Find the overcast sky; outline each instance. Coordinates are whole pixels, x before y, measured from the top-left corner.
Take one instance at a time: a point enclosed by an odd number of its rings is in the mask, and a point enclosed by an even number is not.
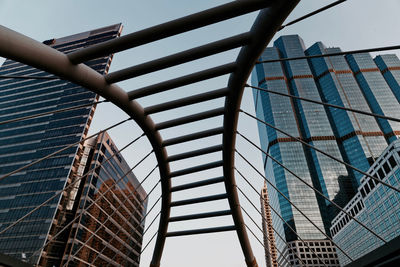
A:
[[[148,1],[118,0],[110,1],[88,0],[83,1],[73,0],[66,1],[50,0],[0,0],[0,24],[40,41],[69,35],[121,22],[124,27],[122,34],[127,34],[192,13],[227,2],[223,1],[152,0]],[[336,46],[349,50],[394,45],[400,45],[400,0],[348,0],[347,2],[281,31],[274,38],[287,34],[300,34],[308,48],[316,41],[322,41],[327,47]],[[208,266],[244,266],[243,256],[235,232],[200,236],[172,238],[167,240],[162,261],[162,267],[183,266],[201,267]],[[207,27],[181,36],[160,41],[142,48],[133,49],[115,56],[111,66],[111,72],[156,58],[246,31],[250,28],[256,14],[252,13],[229,22]],[[205,60],[199,60],[196,64],[180,66],[124,82],[120,83],[121,87],[128,91],[156,82],[167,80],[175,77],[234,60],[238,51],[234,50]],[[92,133],[127,117],[111,104],[101,104],[97,109],[91,131]],[[141,133],[140,130],[131,122],[109,133],[120,148]],[[323,0],[303,0],[289,17],[289,21],[332,2]],[[184,87],[154,97],[144,98],[139,101],[143,106],[178,98],[188,94],[189,88]],[[149,144],[144,140],[123,154],[131,166],[150,150]],[[218,220],[203,220],[182,225],[170,225],[172,230],[231,224],[232,220],[228,218],[222,218]],[[254,121],[241,117],[239,129],[258,142],[257,128]],[[259,152],[248,147],[241,140],[238,146],[259,169],[261,165],[261,156]],[[194,88],[200,92],[223,87],[226,83],[226,77],[221,77]],[[177,110],[154,116],[156,122],[176,117],[194,110],[187,108]],[[210,207],[205,205],[173,210],[173,215],[208,211]],[[265,266],[263,248],[251,237],[252,246],[260,266]],[[264,181],[240,162],[238,162],[257,188],[261,188]],[[153,157],[135,172],[139,180],[156,164]],[[208,161],[209,157],[204,157],[195,162],[187,161],[172,164],[172,170]],[[242,108],[249,111],[254,110],[250,91],[246,91],[243,99]],[[141,266],[148,266],[152,254],[154,240],[142,256]],[[221,99],[194,106],[195,111],[214,107],[222,104]],[[188,182],[198,179],[211,178],[219,173],[212,171],[207,173],[210,177],[198,177],[192,176],[180,179],[176,184]],[[257,222],[262,222],[257,213],[241,197],[241,203],[250,212]],[[195,129],[202,129],[205,124],[198,124],[191,127],[181,127],[178,131],[189,132]],[[253,191],[246,189],[255,205],[260,206],[258,197]],[[157,172],[145,186],[147,191],[157,182]],[[194,191],[177,195],[175,199],[198,196]],[[149,231],[144,240],[144,245],[158,228],[156,223]],[[221,193],[224,187],[207,188],[207,194]],[[177,130],[162,131],[163,138],[173,137]],[[211,208],[217,210],[227,208],[226,202],[218,203]],[[174,147],[168,149],[169,154],[179,153],[182,148]],[[160,193],[159,189],[150,200],[150,205],[156,200]],[[222,121],[217,119],[206,123],[218,125]],[[261,233],[252,225],[255,233],[262,239]],[[206,142],[219,142],[214,138],[209,138]],[[239,185],[245,187],[244,183],[237,178]],[[202,145],[194,143],[190,148]],[[219,154],[209,156],[218,159]],[[146,221],[150,222],[156,212]],[[247,218],[245,223],[252,224]]]

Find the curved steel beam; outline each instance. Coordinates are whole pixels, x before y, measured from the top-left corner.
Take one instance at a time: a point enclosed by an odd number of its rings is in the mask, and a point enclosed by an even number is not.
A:
[[[243,93],[246,82],[257,60],[276,32],[289,14],[300,0],[276,0],[271,2],[271,6],[261,11],[251,29],[252,39],[250,44],[242,48],[236,60],[237,68],[231,75],[228,82],[229,93],[225,102],[224,130],[223,137],[223,156],[224,164],[223,168],[225,179],[225,185],[232,214],[238,236],[245,258],[246,263],[248,267],[254,267],[258,266],[250,245],[242,215],[237,191],[235,185],[236,185],[234,173],[236,133],[240,106]]]
[[[161,179],[162,197],[162,203],[160,221],[157,240],[158,248],[158,258],[160,260],[168,227],[168,222],[170,215],[171,191],[171,185],[169,177],[170,171],[167,159],[168,158],[166,150],[162,143],[162,139],[151,118],[145,114],[144,110],[135,100],[129,100],[128,94],[118,86],[114,84],[108,84],[103,76],[89,67],[83,64],[74,65],[69,59],[68,56],[52,48],[14,31],[0,25],[0,56],[14,60],[37,68],[48,72],[75,83],[88,89],[96,93],[109,100],[128,114],[139,125],[146,135],[150,143],[154,150],[159,166],[159,170]],[[159,263],[152,266],[159,266]]]

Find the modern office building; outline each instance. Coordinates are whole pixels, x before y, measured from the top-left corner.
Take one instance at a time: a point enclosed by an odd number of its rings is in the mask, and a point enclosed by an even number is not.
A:
[[[400,194],[394,190],[368,177],[364,176],[358,189],[357,193],[349,203],[343,209],[354,217],[388,242],[400,235]],[[346,251],[346,252],[354,261],[385,244],[373,234],[343,212],[341,212],[332,220],[331,234],[335,243]],[[369,174],[397,188],[400,188],[400,139],[391,144],[368,170]],[[343,266],[351,262],[349,258],[340,251],[338,251],[340,265]]]
[[[271,212],[266,181],[261,191],[261,196],[260,200],[261,204],[262,222],[263,238],[265,250],[266,266],[269,267],[278,267],[277,258],[277,253],[275,241],[275,236],[273,231],[272,222]]]
[[[50,243],[45,251],[48,258],[54,252],[52,264],[57,265],[62,261],[61,266],[139,266],[140,256],[144,226],[144,217],[147,206],[147,194],[141,186],[123,157],[118,154],[112,156],[119,151],[107,133],[103,133],[97,137],[86,141],[84,147],[83,155],[78,170],[78,175],[83,175],[88,170],[93,169],[86,179],[76,185],[77,196],[72,204],[73,218],[77,218],[72,225],[72,229],[68,229],[63,239]],[[58,233],[58,229],[54,229],[54,233]]]
[[[308,144],[326,152],[338,159],[346,162],[366,172],[384,149],[400,135],[400,125],[381,119],[377,120],[373,117],[345,111],[254,89],[253,93],[257,117],[282,131],[277,130],[258,121],[261,146],[269,155],[283,164],[306,182],[322,192],[325,197],[343,207],[351,200],[361,182],[362,174],[298,142],[295,138],[299,138]],[[252,85],[281,93],[374,113],[400,118],[400,105],[391,89],[370,55],[363,54],[295,60],[257,64],[252,76]],[[325,233],[329,235],[332,220],[339,212],[330,202],[318,195],[297,178],[272,160],[263,155],[266,177],[278,188],[281,194],[268,185],[268,190],[271,206],[283,217],[284,221],[275,214],[271,213],[274,228],[289,242],[300,242],[297,234],[304,240],[323,240],[327,238],[317,228],[281,195],[284,195]],[[297,35],[279,37],[274,43],[274,47],[267,47],[259,61],[324,54],[340,51],[340,48],[326,48],[320,41],[306,50],[303,40]],[[284,252],[287,245],[276,238],[277,248]],[[281,254],[277,260],[283,264]],[[290,228],[297,231],[296,235]]]
[[[99,97],[94,93],[67,81],[58,79],[45,79],[54,75],[11,60],[6,60],[0,69],[0,74],[6,76],[34,76],[43,78],[27,79],[16,78],[0,79],[0,121],[4,122],[10,120],[47,112],[44,116],[12,122],[0,125],[0,177],[18,169],[66,146],[77,142],[86,137],[96,107],[94,103]],[[83,154],[83,144],[78,144],[52,157],[31,166],[0,181],[0,232],[29,212],[60,191],[67,187],[76,180],[79,163]],[[0,252],[36,264],[41,256],[46,254],[42,249],[46,241],[52,237],[48,234],[64,223],[70,215],[71,205],[76,195],[74,190],[67,190],[41,207],[31,215],[5,232],[0,235]],[[49,40],[44,43],[62,52],[66,53],[98,43],[115,38],[120,35],[122,26],[119,24],[62,38]],[[84,63],[101,73],[106,73],[112,60],[112,56],[103,57]],[[78,107],[83,105],[89,106],[56,113],[58,109]]]

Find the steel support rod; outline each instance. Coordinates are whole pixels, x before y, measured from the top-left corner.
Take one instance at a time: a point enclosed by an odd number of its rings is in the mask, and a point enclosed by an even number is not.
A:
[[[221,160],[222,161],[217,161],[196,166],[180,170],[176,171],[170,173],[170,178],[171,178],[184,175],[202,171],[205,170],[212,169],[210,168],[215,168],[223,166],[223,161]]]
[[[217,183],[224,182],[224,178],[222,175],[221,177],[213,178],[205,180],[203,180],[187,184],[184,184],[176,186],[171,188],[171,192],[180,191],[195,188],[199,187],[213,184]]]
[[[154,84],[144,87],[128,92],[128,96],[130,100],[139,98],[166,91],[176,88],[195,83],[228,74],[232,73],[237,68],[236,63],[232,62],[234,63],[229,63],[197,72],[169,80]]]
[[[182,200],[171,202],[171,207],[187,205],[200,203],[213,201],[225,199],[227,198],[227,194],[223,193],[225,194],[221,194],[208,196],[196,198]]]
[[[224,88],[204,93],[176,100],[160,104],[144,108],[146,115],[164,111],[181,107],[206,101],[222,97],[227,95],[229,89],[225,88]]]
[[[200,149],[173,155],[169,156],[168,159],[169,162],[185,159],[198,156],[207,154],[215,152],[222,151],[222,145],[216,145],[214,146],[208,147]]]
[[[216,54],[245,45],[250,41],[250,33],[244,33],[201,46],[180,52],[175,54],[160,58],[144,63],[114,72],[110,73],[105,76],[107,82],[111,84],[153,72],[202,58]]]
[[[196,214],[186,215],[172,217],[171,216],[169,221],[172,222],[182,221],[198,219],[216,217],[230,215],[231,215],[231,210],[221,210],[223,211],[208,212],[204,213],[200,213]]]
[[[225,113],[225,109],[223,108],[218,108],[214,109],[195,114],[190,115],[167,121],[159,123],[154,127],[158,130],[160,130],[177,126],[193,122],[210,118],[223,115]]]
[[[223,133],[223,127],[218,127],[220,128],[215,128],[203,131],[197,132],[190,134],[177,137],[166,140],[164,140],[163,145],[164,146],[169,146],[182,143],[212,136],[218,135]]]
[[[248,0],[246,1],[235,1],[209,9],[168,22],[161,24],[133,33],[80,50],[69,54],[68,56],[71,61],[75,64],[81,63],[91,59],[101,57],[145,44],[165,38],[219,22],[255,11],[270,5],[270,1],[260,0]]]
[[[172,232],[167,233],[167,237],[171,237],[187,235],[206,234],[220,232],[227,231],[231,231],[236,230],[235,224],[231,226],[223,226],[219,227],[207,228],[191,230],[180,231]]]
[[[236,60],[237,67],[234,73],[232,73],[228,81],[228,87],[230,90],[225,102],[225,108],[223,141],[224,150],[223,151],[223,159],[224,163],[223,170],[225,178],[225,186],[228,196],[229,204],[232,211],[233,220],[236,227],[237,233],[245,259],[247,267],[256,267],[258,265],[251,248],[242,215],[239,200],[237,193],[234,172],[236,131],[238,122],[239,110],[243,94],[245,84],[257,60],[278,29],[294,7],[298,4],[298,0],[277,0],[271,2],[268,8],[261,10],[250,31],[254,37],[249,45],[243,46]]]
[[[305,19],[313,16],[324,11],[333,7],[346,1],[348,0],[339,0],[316,10],[305,15],[286,24],[281,26],[278,30],[279,31],[286,27],[287,26],[292,25]]]

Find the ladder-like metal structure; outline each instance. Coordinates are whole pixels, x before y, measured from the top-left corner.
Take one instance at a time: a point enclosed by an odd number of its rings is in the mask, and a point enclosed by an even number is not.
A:
[[[235,185],[234,164],[236,133],[240,104],[245,85],[257,59],[299,0],[239,0],[155,26],[68,54],[64,54],[36,41],[4,27],[0,26],[0,56],[12,59],[41,69],[82,86],[97,93],[123,110],[141,127],[153,148],[158,162],[162,188],[162,202],[158,233],[151,263],[151,267],[159,267],[166,237],[175,236],[236,230],[243,252],[247,266],[256,267],[257,263],[252,251],[248,238]],[[85,65],[86,61],[139,46],[246,14],[259,10],[259,14],[248,32],[237,35],[121,70],[103,76]],[[115,83],[230,50],[240,48],[239,56],[230,63],[214,67],[128,92],[120,88]],[[226,87],[164,103],[156,103],[152,106],[142,107],[135,99],[194,83],[229,74]],[[218,108],[155,124],[150,115],[157,113],[222,97],[226,100],[224,105]],[[214,117],[223,115],[223,123],[220,127],[164,140],[159,131],[165,129]],[[232,215],[234,225],[219,227],[172,232],[168,232],[168,222],[172,222]],[[231,209],[174,217],[170,216],[171,207],[214,201],[227,198]],[[209,185],[224,182],[226,193],[171,202],[171,193]],[[222,144],[169,156],[165,147],[222,134]],[[170,162],[221,151],[222,160],[177,171],[170,171]],[[223,176],[172,187],[170,181],[176,177],[218,167],[223,169]]]

